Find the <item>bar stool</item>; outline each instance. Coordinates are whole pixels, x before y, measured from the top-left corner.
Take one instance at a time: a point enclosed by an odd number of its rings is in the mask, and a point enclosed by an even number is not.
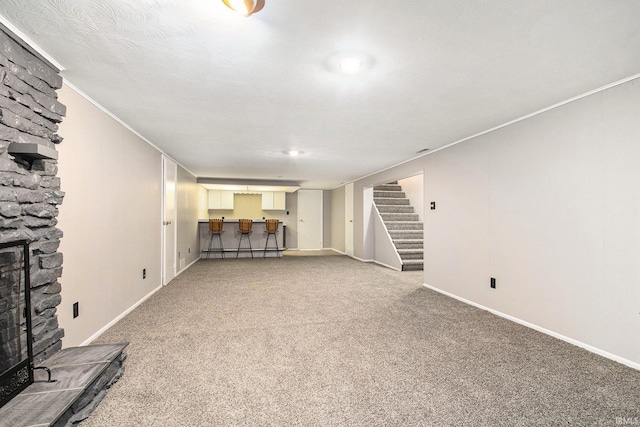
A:
[[[207,255],[207,259],[209,259],[210,254],[212,250],[212,246],[214,238],[214,236],[218,236],[219,245],[218,249],[214,248],[214,251],[220,251],[223,259],[225,257],[223,245],[221,236],[223,232],[223,223],[224,225],[223,219],[210,219],[209,222],[210,240]]]
[[[280,257],[280,254],[277,239],[277,235],[279,223],[279,219],[266,219],[265,222],[265,231],[267,234],[264,251],[263,258],[265,258],[268,247],[269,237],[273,236],[275,243],[275,248],[277,252],[277,257]]]
[[[250,235],[252,231],[252,219],[239,219],[238,225],[240,234],[241,233],[239,242],[236,255],[236,260],[240,251],[240,250],[243,237],[246,236],[249,243],[249,249],[251,253],[251,257],[253,258],[253,253],[251,245]]]

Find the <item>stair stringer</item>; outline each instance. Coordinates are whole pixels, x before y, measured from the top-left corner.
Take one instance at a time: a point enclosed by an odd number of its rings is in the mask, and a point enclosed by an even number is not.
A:
[[[397,249],[377,207],[374,202],[373,207],[373,224],[374,228],[373,257],[374,262],[384,266],[401,272],[403,268],[403,262]]]

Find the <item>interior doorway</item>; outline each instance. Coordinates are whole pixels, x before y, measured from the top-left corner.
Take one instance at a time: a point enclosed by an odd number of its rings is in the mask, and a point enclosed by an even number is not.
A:
[[[162,285],[165,286],[176,276],[176,210],[177,206],[176,199],[177,177],[177,164],[169,158],[163,156],[162,160],[163,168],[163,214],[162,237],[163,246],[162,267]]]
[[[405,178],[386,181],[363,189],[363,249],[365,257],[386,266],[404,271],[424,270],[424,239],[425,235],[424,216],[424,173],[418,173]]]
[[[303,250],[315,250],[323,248],[323,222],[322,218],[323,212],[323,190],[304,190],[300,189],[298,192],[298,249]]]
[[[354,255],[354,244],[353,240],[354,236],[353,213],[354,183],[350,183],[345,186],[345,251],[346,255],[353,257]]]

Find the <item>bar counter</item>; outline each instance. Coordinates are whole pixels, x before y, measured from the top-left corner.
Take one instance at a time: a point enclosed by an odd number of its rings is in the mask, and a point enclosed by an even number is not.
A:
[[[224,219],[222,238],[224,250],[224,254],[226,258],[235,258],[240,238],[240,233],[238,227],[239,219]],[[253,219],[252,231],[250,235],[252,249],[254,257],[263,257],[267,235],[264,224],[266,220],[260,219]],[[201,254],[201,258],[207,257],[211,235],[209,231],[209,219],[199,219],[199,234]],[[286,225],[280,220],[276,236],[279,252],[286,248]],[[219,241],[217,236],[213,236],[212,248],[209,258],[221,258],[221,253],[219,249]],[[282,255],[277,253],[273,237],[269,237],[269,248],[266,253],[266,257],[274,257]],[[242,247],[237,257],[251,257],[246,236],[242,240]]]

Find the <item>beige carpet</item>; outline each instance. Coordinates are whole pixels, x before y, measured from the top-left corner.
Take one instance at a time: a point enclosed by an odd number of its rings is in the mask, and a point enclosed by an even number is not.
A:
[[[640,372],[441,295],[422,287],[423,272],[400,272],[338,256],[199,261],[103,335],[98,343],[129,341],[125,375],[108,392],[103,402],[81,427],[134,426],[487,426],[617,425],[619,420],[640,417]]]
[[[283,251],[284,256],[336,256],[341,254],[331,249],[323,249],[321,250],[289,250]]]

